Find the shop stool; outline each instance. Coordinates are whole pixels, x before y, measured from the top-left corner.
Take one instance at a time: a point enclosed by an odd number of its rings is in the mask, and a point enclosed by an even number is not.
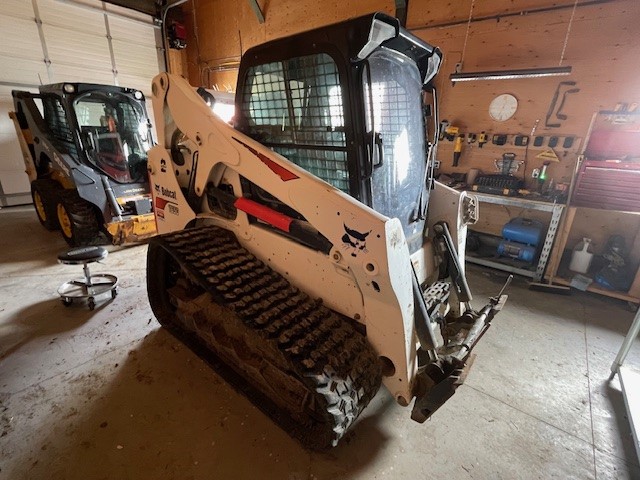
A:
[[[76,279],[66,282],[58,288],[58,292],[65,306],[69,306],[76,300],[87,299],[88,306],[91,311],[95,310],[96,303],[95,298],[104,294],[110,293],[112,299],[116,298],[118,281],[116,276],[108,274],[99,274],[91,275],[88,264],[100,261],[106,258],[108,254],[107,248],[96,246],[90,246],[72,249],[58,255],[58,260],[60,264],[77,265],[83,264],[84,278]]]

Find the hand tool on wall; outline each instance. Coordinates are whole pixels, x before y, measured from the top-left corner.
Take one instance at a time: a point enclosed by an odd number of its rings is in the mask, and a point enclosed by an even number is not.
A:
[[[487,143],[487,135],[485,131],[482,131],[478,136],[478,144],[479,148],[482,148],[485,143]]]
[[[526,143],[525,146],[524,161],[523,184],[526,188],[527,176],[528,156],[529,144],[530,144],[529,140],[534,137],[540,120],[536,119],[533,125]]]
[[[516,153],[505,153],[502,155],[501,174],[504,175],[513,175],[513,164],[516,157]]]
[[[444,120],[442,120],[439,124],[438,136],[439,140],[443,140],[445,138],[446,132],[450,125],[447,119]]]
[[[514,145],[517,146],[528,146],[529,142],[529,136],[523,135],[516,135],[514,139]]]
[[[575,88],[565,91],[564,93],[556,114],[556,118],[561,120],[565,120],[568,118],[567,115],[562,113],[567,96],[567,95],[576,93],[580,92],[580,88]]]
[[[440,124],[440,140],[445,139],[453,142],[460,131],[459,127],[450,124],[447,120],[443,120]]]
[[[574,87],[577,83],[574,81],[564,81],[559,83],[556,89],[547,113],[545,121],[545,127],[556,128],[562,125],[559,123],[549,123],[550,120],[553,114],[556,109],[559,96],[561,91],[566,89],[569,87]]]
[[[455,138],[454,145],[453,161],[453,165],[454,167],[458,166],[463,144],[465,138],[465,134],[457,134]]]
[[[492,143],[495,145],[501,146],[506,144],[507,140],[507,135],[505,134],[494,134],[492,138]]]
[[[541,192],[544,184],[546,182],[547,176],[547,169],[551,162],[549,161],[545,161],[540,171],[539,175],[537,179],[539,183],[538,184],[538,188],[539,192]]]

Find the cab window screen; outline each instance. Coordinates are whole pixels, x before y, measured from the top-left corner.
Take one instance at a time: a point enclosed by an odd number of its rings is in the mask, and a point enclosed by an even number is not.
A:
[[[59,99],[52,96],[44,96],[42,100],[44,115],[44,120],[55,138],[62,142],[62,146],[66,148],[68,154],[77,155],[77,152],[72,133],[62,104]]]
[[[306,170],[345,192],[349,191],[343,97],[337,66],[328,54],[317,54],[251,67],[246,77],[242,102],[242,114],[248,121],[248,134]]]

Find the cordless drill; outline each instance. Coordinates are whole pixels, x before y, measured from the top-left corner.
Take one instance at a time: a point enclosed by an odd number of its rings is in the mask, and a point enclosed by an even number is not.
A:
[[[457,134],[455,137],[454,143],[453,164],[454,167],[458,166],[463,144],[465,138],[465,134]]]

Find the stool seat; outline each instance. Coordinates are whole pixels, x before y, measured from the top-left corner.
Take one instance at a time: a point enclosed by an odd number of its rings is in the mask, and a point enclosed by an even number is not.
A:
[[[58,255],[58,262],[65,264],[74,264],[72,265],[97,262],[107,257],[108,253],[106,248],[98,246],[90,246],[88,247],[82,247],[69,250]]]
[[[82,264],[83,266],[84,278],[75,279],[64,283],[58,288],[58,292],[65,306],[70,306],[76,300],[86,300],[90,310],[94,310],[96,303],[96,297],[109,292],[113,300],[117,295],[117,290],[118,280],[116,276],[108,274],[98,274],[92,275],[89,270],[88,264],[102,260],[107,257],[108,253],[106,248],[98,246],[88,246],[69,250],[58,255],[58,263],[75,265]]]

